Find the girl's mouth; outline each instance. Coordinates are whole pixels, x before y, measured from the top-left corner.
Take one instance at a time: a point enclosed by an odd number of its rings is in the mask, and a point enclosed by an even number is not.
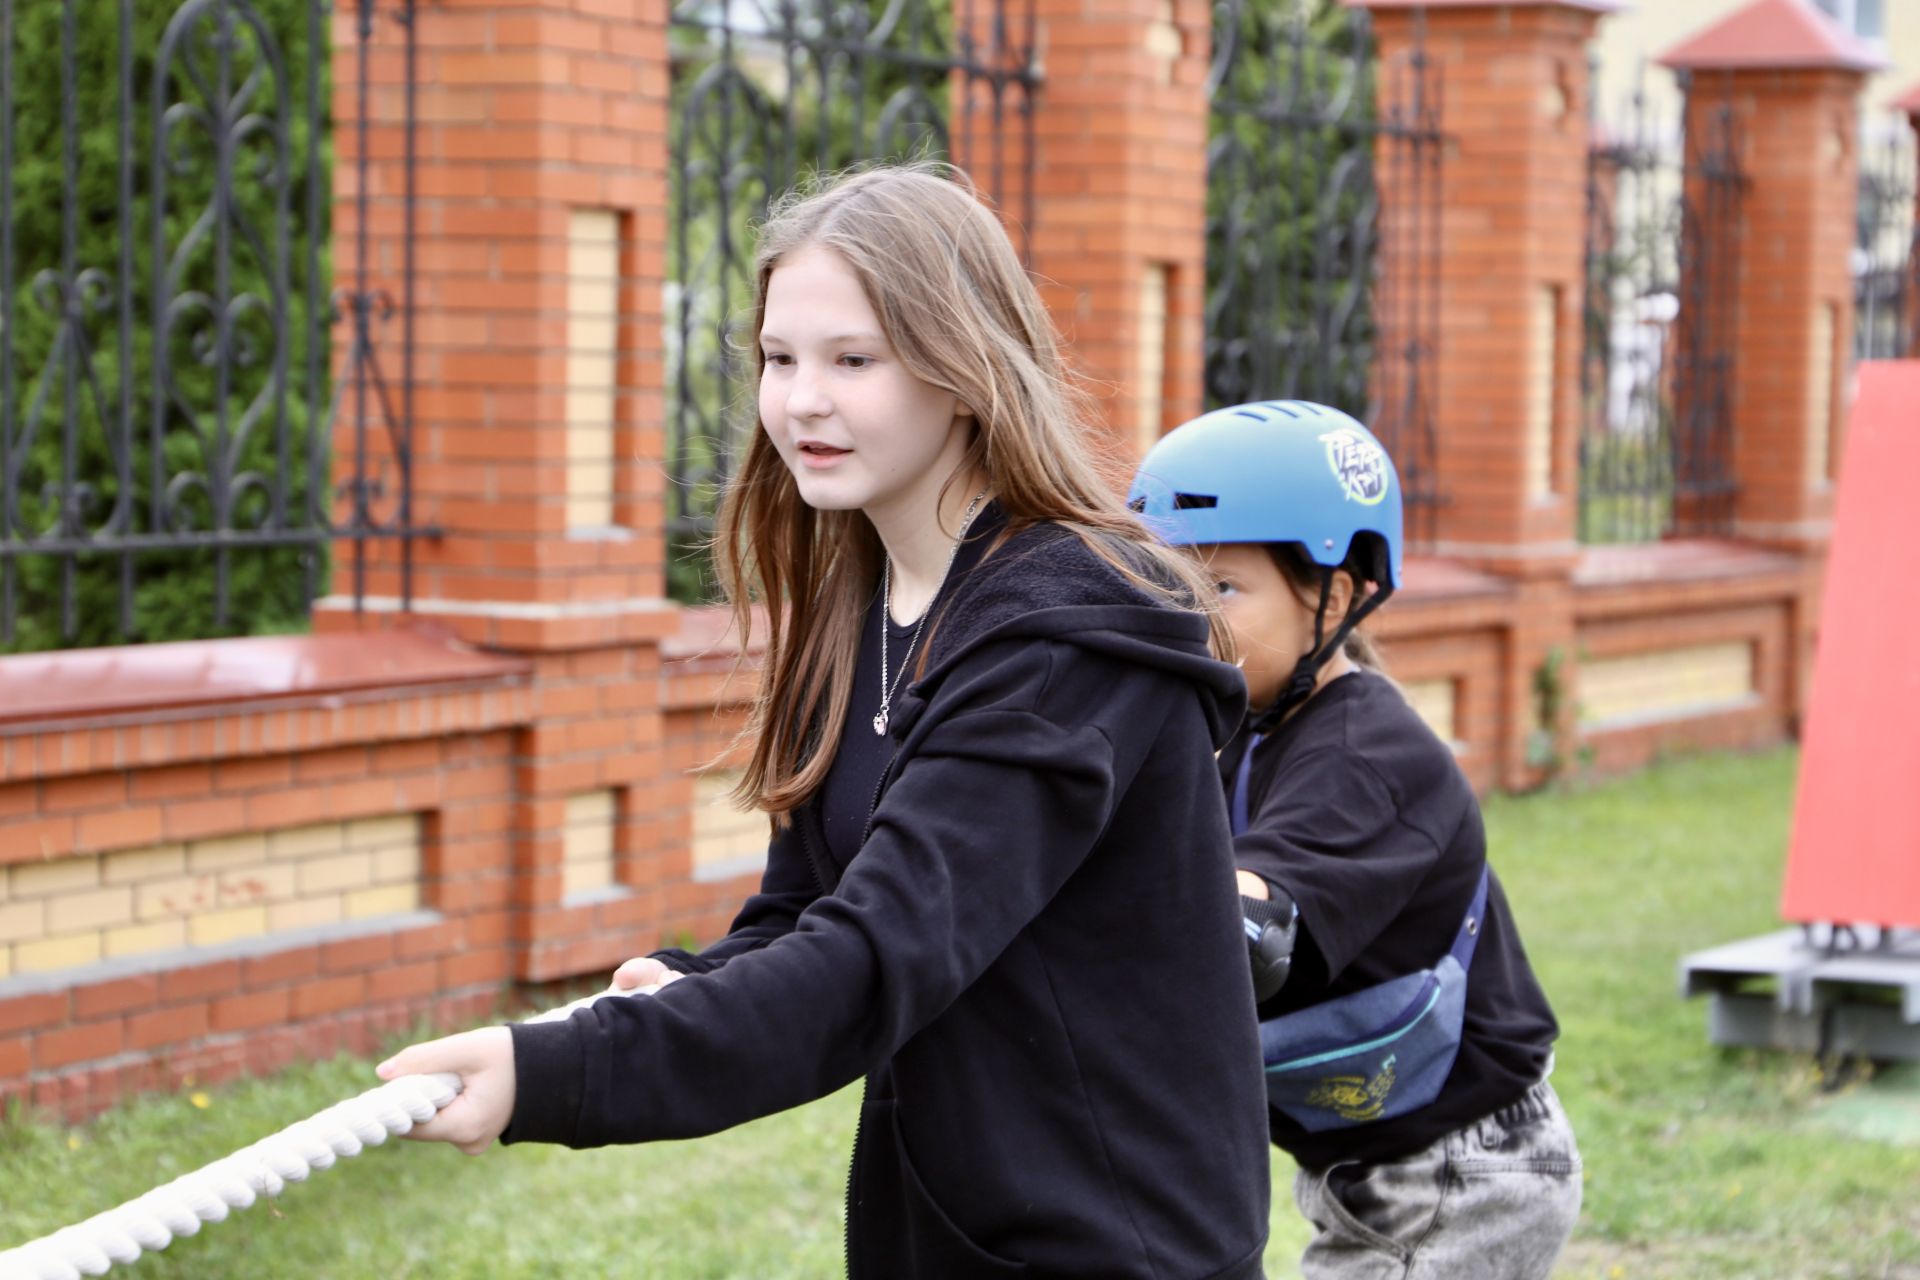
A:
[[[845,457],[851,454],[851,450],[838,448],[816,442],[808,442],[800,445],[796,452],[801,463],[811,469],[826,469],[832,467]]]

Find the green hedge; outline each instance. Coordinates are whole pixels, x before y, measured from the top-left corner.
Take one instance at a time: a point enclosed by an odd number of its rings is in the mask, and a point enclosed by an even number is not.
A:
[[[131,391],[130,533],[153,533],[152,439],[159,368],[172,378],[161,449],[166,476],[216,472],[217,369],[195,342],[212,328],[208,311],[194,312],[162,339],[155,332],[156,271],[178,272],[174,294],[217,291],[212,218],[215,167],[212,134],[190,117],[218,92],[211,5],[179,30],[161,107],[182,113],[165,173],[164,250],[155,264],[154,83],[164,42],[182,9],[176,4],[135,4],[131,39],[133,196],[122,223],[122,105],[120,5],[106,0],[74,4],[72,107],[67,111],[65,3],[13,6],[13,299],[3,321],[15,372],[7,419],[16,506],[8,540],[19,544],[54,524],[70,434],[77,478],[97,495],[83,527],[101,530],[123,490],[111,437],[119,436],[123,377]],[[325,132],[314,138],[307,121],[308,78],[317,76],[322,116],[331,109],[324,22],[319,49],[309,40],[309,0],[226,0],[236,28],[230,88],[234,93],[257,71],[257,86],[244,109],[282,123],[290,145],[276,178],[261,172],[271,153],[270,137],[252,132],[235,145],[228,294],[268,296],[270,263],[279,256],[276,180],[286,187],[287,459],[280,458],[271,402],[246,440],[227,451],[232,472],[286,477],[289,521],[303,523],[308,485],[326,481],[306,474],[310,390],[324,410],[328,388],[308,386],[309,237],[321,245],[320,295],[325,306],[328,190],[321,190],[321,226],[307,225],[308,160],[312,146],[322,147],[321,181],[329,171]],[[280,631],[303,627],[308,600],[302,548],[283,547],[230,552],[230,601],[224,624],[215,618],[212,552],[146,552],[133,557],[132,629],[122,635],[122,556],[89,552],[70,563],[50,553],[15,558],[15,634],[0,652]],[[80,393],[68,402],[65,365],[74,348],[36,279],[51,271],[56,293],[70,224],[78,269],[102,272],[94,306],[84,309]],[[241,424],[269,379],[275,337],[269,313],[237,316],[232,331],[256,349],[260,364],[229,370],[227,421]],[[207,529],[212,511],[204,490],[189,485],[176,508],[193,527]],[[230,523],[257,526],[265,510],[265,496],[251,488]],[[131,289],[131,369],[121,369],[121,289]],[[63,580],[71,577],[78,631],[63,636]],[[77,184],[69,201],[63,174],[69,137],[77,155]],[[131,226],[132,283],[122,282],[122,230]],[[280,52],[277,76],[262,57],[262,34]],[[325,551],[319,551],[314,581],[325,582]],[[262,242],[250,245],[240,223],[252,225]]]

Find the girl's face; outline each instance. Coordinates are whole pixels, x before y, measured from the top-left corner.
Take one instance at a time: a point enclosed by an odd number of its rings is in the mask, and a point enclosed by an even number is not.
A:
[[[1200,549],[1218,591],[1223,615],[1236,641],[1252,707],[1260,708],[1272,703],[1286,685],[1298,660],[1313,648],[1317,597],[1312,604],[1305,603],[1262,544],[1223,544]],[[1348,574],[1336,571],[1328,605],[1328,619],[1337,619],[1345,615],[1352,588]]]
[[[877,522],[924,507],[931,515],[942,483],[961,465],[973,425],[971,413],[955,396],[915,377],[893,352],[855,274],[835,251],[810,245],[786,256],[769,276],[760,341],[765,361],[758,394],[759,419],[798,487],[801,498],[816,510],[863,510]]]

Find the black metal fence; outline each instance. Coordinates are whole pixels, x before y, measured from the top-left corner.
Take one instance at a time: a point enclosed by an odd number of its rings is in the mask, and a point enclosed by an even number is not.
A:
[[[1854,276],[1855,292],[1854,355],[1859,359],[1891,359],[1920,354],[1915,342],[1920,336],[1920,219],[1916,218],[1916,139],[1905,117],[1891,117],[1880,137],[1869,134],[1861,155]]]
[[[329,576],[329,544],[348,540],[357,566],[369,540],[410,540],[411,297],[414,0],[28,0],[0,0],[0,650],[295,628]],[[334,9],[350,14],[360,77],[351,88],[356,224],[347,262],[334,262],[331,234],[334,89],[329,76]],[[370,208],[378,200],[404,209],[405,243],[375,280]],[[373,126],[404,131],[403,183],[370,182],[368,132]],[[377,107],[367,73],[376,51],[406,68],[400,108]],[[355,449],[332,457],[337,416],[351,414]],[[329,287],[336,269],[354,281],[350,292]],[[333,368],[336,327],[344,358]]]
[[[1437,271],[1441,249],[1439,202],[1444,135],[1441,75],[1427,60],[1419,36],[1405,60],[1383,68],[1366,13],[1326,2],[1300,7],[1236,0],[1215,4],[1208,189],[1205,393],[1210,407],[1267,398],[1301,398],[1338,406],[1367,422],[1394,456],[1403,480],[1410,539],[1430,538],[1436,502],[1434,415],[1439,343]],[[1382,188],[1392,202],[1383,217]]]
[[[1596,126],[1589,172],[1578,531],[1584,542],[1633,542],[1730,532],[1737,486],[1733,470],[1731,400],[1743,189],[1737,116],[1729,103],[1697,99],[1690,126],[1656,117],[1638,93],[1621,120]],[[1714,94],[1715,86],[1681,82],[1684,93]]]
[[[753,0],[678,0],[671,15],[673,117],[667,338],[670,575],[674,595],[693,600],[709,593],[704,546],[741,429],[753,419],[737,402],[746,356],[733,330],[751,302],[754,228],[770,203],[814,172],[826,173],[866,159],[958,158],[987,195],[1016,197],[1010,212],[1031,228],[1035,143],[1031,108],[1038,85],[1033,7],[994,0]]]

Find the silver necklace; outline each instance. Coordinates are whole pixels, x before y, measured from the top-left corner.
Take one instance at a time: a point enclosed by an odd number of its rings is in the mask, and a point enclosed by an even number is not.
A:
[[[876,736],[885,736],[888,730],[892,697],[909,664],[922,630],[955,559],[976,511],[985,494],[984,489],[973,497],[963,515],[961,531],[954,541],[933,596],[915,626],[899,673],[889,676],[888,635],[891,614],[890,555],[884,556],[883,577],[881,633],[882,685],[880,707],[871,722]]]

